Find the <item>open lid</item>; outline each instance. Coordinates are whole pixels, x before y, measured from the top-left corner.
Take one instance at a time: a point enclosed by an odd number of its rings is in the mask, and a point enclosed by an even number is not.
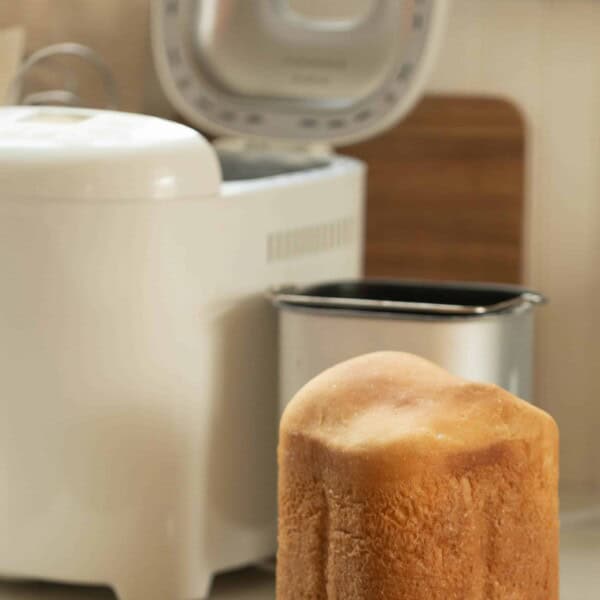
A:
[[[160,81],[170,101],[194,125],[210,133],[341,145],[371,137],[395,124],[415,103],[422,90],[441,36],[447,0],[218,0],[153,0],[153,47]]]

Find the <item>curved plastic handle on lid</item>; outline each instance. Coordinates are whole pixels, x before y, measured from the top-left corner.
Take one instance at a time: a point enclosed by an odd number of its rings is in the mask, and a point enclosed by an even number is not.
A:
[[[101,77],[107,98],[106,109],[117,109],[119,105],[119,95],[115,79],[109,67],[99,54],[90,47],[77,43],[67,42],[50,45],[33,52],[20,67],[11,84],[9,95],[13,104],[74,105],[80,104],[81,99],[72,89],[39,91],[22,97],[22,89],[25,78],[33,68],[42,62],[58,56],[71,56],[79,58],[93,66]]]

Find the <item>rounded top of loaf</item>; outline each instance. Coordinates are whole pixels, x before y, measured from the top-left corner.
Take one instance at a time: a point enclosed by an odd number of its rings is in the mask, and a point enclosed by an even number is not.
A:
[[[285,410],[281,423],[282,436],[301,435],[323,443],[330,447],[352,453],[396,449],[409,454],[443,454],[500,446],[506,441],[554,438],[557,434],[556,424],[548,414],[495,385],[469,382],[453,375],[425,359],[407,353],[379,352],[358,357],[339,364],[327,370],[312,380],[299,391]],[[550,436],[543,433],[552,430]]]

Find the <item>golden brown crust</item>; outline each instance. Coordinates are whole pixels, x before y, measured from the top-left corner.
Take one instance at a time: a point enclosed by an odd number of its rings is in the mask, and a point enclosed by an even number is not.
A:
[[[280,476],[279,493],[280,515],[277,595],[279,600],[321,599],[366,600],[452,600],[554,600],[558,598],[558,433],[553,420],[545,413],[494,386],[467,383],[416,357],[394,353],[379,353],[346,362],[315,379],[295,397],[282,419],[279,452]]]

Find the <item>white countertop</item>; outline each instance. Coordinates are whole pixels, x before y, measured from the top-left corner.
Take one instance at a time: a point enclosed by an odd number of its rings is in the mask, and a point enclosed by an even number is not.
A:
[[[600,597],[600,506],[589,510],[568,511],[562,516],[563,525],[561,533],[561,600],[595,600]],[[220,577],[216,581],[210,600],[275,600],[274,581],[272,575],[253,570],[241,572]],[[55,586],[8,583],[0,583],[0,600],[115,600],[115,596],[109,590]]]
[[[597,492],[593,494],[585,493],[561,492],[561,599],[566,600],[594,600],[600,596],[600,496]]]
[[[0,583],[0,600],[116,600],[116,596],[108,590],[87,588],[52,586],[39,584],[33,585],[26,584]],[[245,571],[229,576],[220,577],[216,582],[210,600],[274,600],[275,596],[273,577],[264,573],[253,571]]]

